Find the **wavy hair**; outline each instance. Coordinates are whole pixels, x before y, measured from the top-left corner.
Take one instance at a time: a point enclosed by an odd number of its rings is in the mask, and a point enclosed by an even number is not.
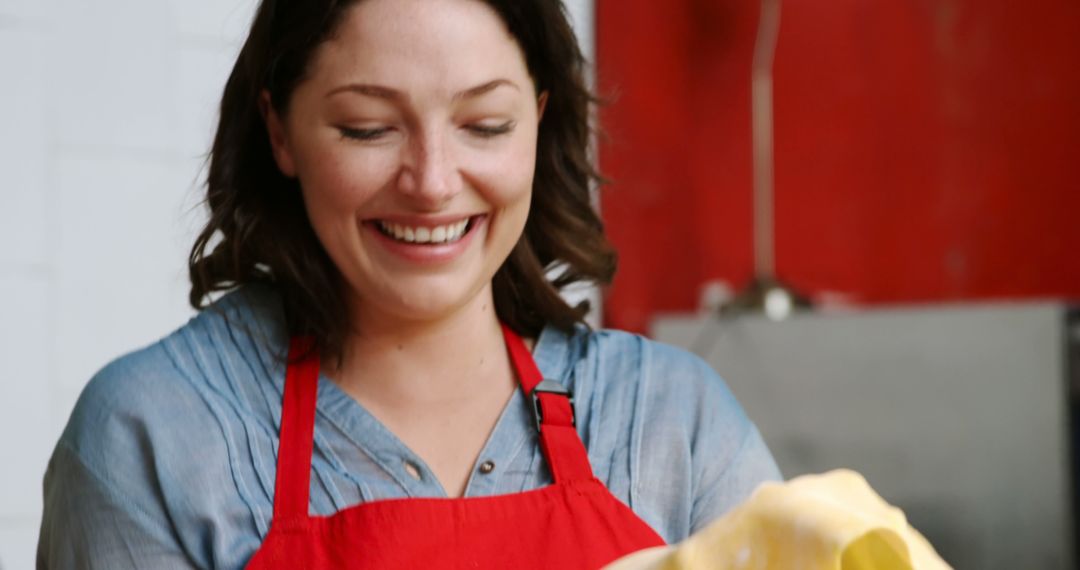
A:
[[[227,291],[249,283],[270,283],[282,297],[289,334],[311,336],[323,354],[339,361],[350,328],[343,278],[317,239],[302,202],[298,181],[282,174],[273,159],[269,139],[258,103],[261,91],[268,90],[272,107],[285,116],[294,90],[305,78],[308,64],[319,45],[330,38],[350,7],[362,0],[263,0],[224,89],[216,133],[210,153],[205,203],[209,208],[209,220],[197,238],[189,256],[190,304],[198,310],[206,308],[213,293]],[[560,0],[483,0],[498,13],[521,48],[538,92],[548,92],[547,107],[539,125],[531,209],[522,235],[492,280],[496,315],[521,335],[535,336],[546,323],[565,330],[584,320],[588,303],[571,307],[560,295],[561,288],[581,280],[608,285],[615,271],[616,257],[590,201],[590,185],[602,180],[589,161],[591,95],[584,79],[585,62]]]

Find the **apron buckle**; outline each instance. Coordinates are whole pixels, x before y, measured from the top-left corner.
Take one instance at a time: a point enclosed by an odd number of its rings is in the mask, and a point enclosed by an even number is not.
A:
[[[572,392],[557,381],[550,379],[545,379],[532,390],[531,395],[535,423],[538,433],[541,431],[543,416],[542,408],[539,397],[539,393],[548,393],[555,394],[566,397],[570,406],[571,416],[571,425],[576,428],[576,411],[574,407],[574,398]]]

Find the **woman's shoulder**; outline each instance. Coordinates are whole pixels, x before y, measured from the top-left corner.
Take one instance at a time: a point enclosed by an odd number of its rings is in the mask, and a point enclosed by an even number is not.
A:
[[[75,548],[81,557],[91,549],[108,550],[112,537],[123,536],[162,545],[160,555],[170,554],[203,567],[238,566],[223,559],[246,551],[242,549],[213,549],[205,537],[218,534],[245,541],[253,549],[269,520],[273,475],[273,443],[280,404],[280,384],[273,381],[276,363],[270,347],[260,346],[269,338],[272,343],[277,325],[271,297],[266,292],[245,289],[225,296],[166,337],[107,363],[84,387],[49,463],[45,479],[45,509],[42,536],[57,537],[51,547],[62,553]],[[91,542],[74,546],[65,542],[75,535]]]
[[[574,392],[578,424],[597,475],[667,540],[679,540],[747,497],[760,481],[779,478],[779,472],[760,435],[720,375],[705,361],[689,351],[628,332],[613,330],[590,330],[583,327],[567,333],[545,330],[538,345],[538,363],[546,376],[565,382]]]
[[[632,333],[618,330],[592,330],[582,327],[567,334],[546,331],[538,347],[538,363],[545,376],[561,381],[575,393],[578,420],[585,420],[591,430],[626,433],[629,438],[621,444],[633,444],[631,434],[640,433],[662,434],[664,447],[672,448],[685,447],[704,438],[722,440],[736,446],[756,429],[724,380],[707,362],[689,351]]]
[[[685,417],[685,404],[703,401],[714,406],[729,408],[731,412],[741,416],[742,411],[723,379],[710,365],[697,355],[683,348],[656,341],[639,334],[615,329],[591,329],[581,326],[568,333],[546,329],[541,337],[545,350],[538,359],[542,368],[551,368],[553,376],[571,379],[579,388],[608,393],[634,393],[646,396],[655,404],[671,403],[677,405]]]
[[[197,436],[215,423],[214,419],[223,410],[251,404],[244,401],[260,391],[258,383],[270,374],[276,363],[271,350],[277,338],[273,301],[268,291],[246,288],[226,295],[193,317],[184,325],[156,342],[113,359],[95,374],[83,388],[60,440],[86,461],[107,461],[117,453],[116,447],[151,443]]]

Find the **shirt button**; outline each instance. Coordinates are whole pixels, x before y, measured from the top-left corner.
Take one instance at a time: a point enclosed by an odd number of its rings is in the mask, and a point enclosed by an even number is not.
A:
[[[495,468],[495,464],[492,460],[488,460],[484,462],[479,466],[479,472],[486,475],[492,472]]]
[[[419,468],[413,463],[406,460],[404,463],[404,467],[405,471],[417,481],[421,480],[421,474]]]

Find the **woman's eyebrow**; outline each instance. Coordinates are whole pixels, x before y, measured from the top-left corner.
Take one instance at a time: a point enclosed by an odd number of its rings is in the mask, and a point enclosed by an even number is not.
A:
[[[371,84],[363,84],[351,83],[331,89],[324,97],[328,98],[339,93],[348,92],[352,92],[378,98],[393,100],[399,100],[405,98],[401,92],[391,88],[383,86]]]
[[[520,91],[520,88],[514,83],[507,79],[500,78],[485,83],[462,91],[454,95],[454,100],[466,99],[480,96],[492,91],[500,86],[508,86]]]
[[[333,88],[326,94],[327,98],[342,92],[350,92],[377,98],[398,101],[406,98],[402,92],[382,85],[358,83],[351,83]],[[508,79],[499,78],[459,92],[453,96],[454,101],[478,97],[492,91],[501,86],[507,86],[520,91],[519,86]]]

